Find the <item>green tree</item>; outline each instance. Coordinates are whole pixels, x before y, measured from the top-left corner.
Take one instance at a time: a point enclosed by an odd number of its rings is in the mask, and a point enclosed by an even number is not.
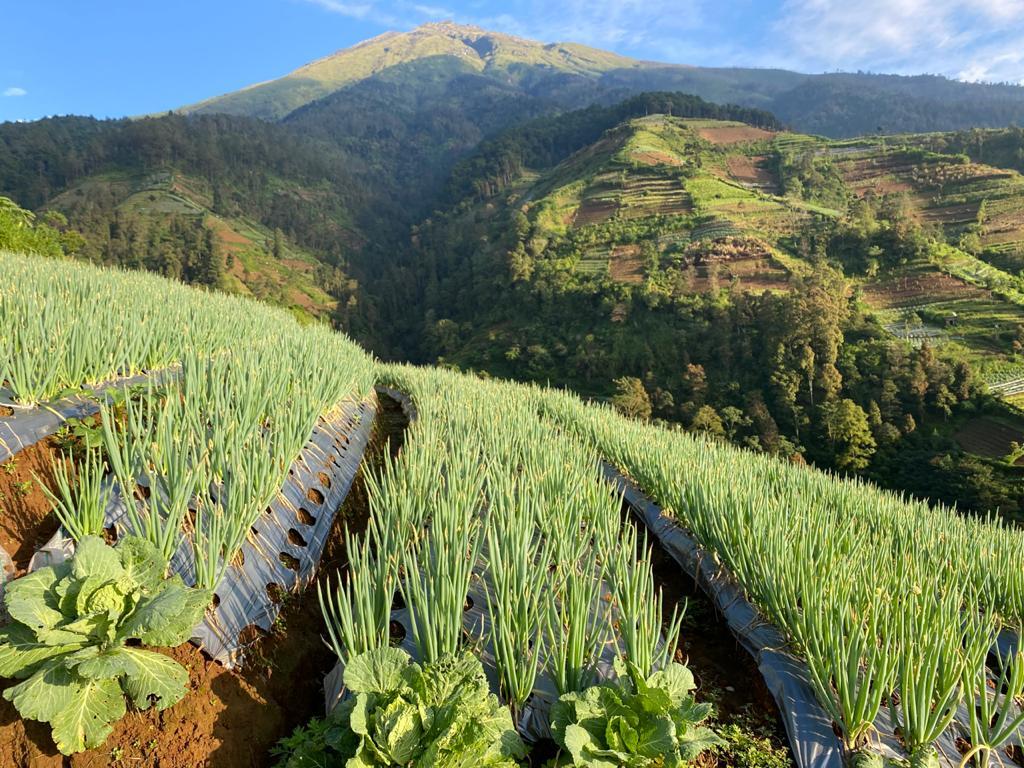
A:
[[[275,228],[273,236],[272,254],[275,259],[281,259],[283,256],[283,243],[284,235],[280,228]]]
[[[698,409],[691,423],[691,430],[706,433],[715,437],[724,437],[726,432],[721,418],[714,408],[709,405],[704,405]]]
[[[622,377],[615,380],[616,392],[611,401],[615,408],[628,417],[645,420],[649,419],[652,413],[652,406],[650,398],[641,380],[634,377]]]
[[[60,232],[46,223],[37,222],[34,214],[21,208],[7,197],[0,197],[0,250],[5,250],[56,257],[64,255]]]
[[[213,229],[205,227],[202,243],[198,280],[205,285],[216,288],[220,286],[223,273],[223,263],[218,243]]]
[[[837,468],[849,471],[858,471],[867,467],[877,447],[871,432],[868,416],[862,408],[849,398],[844,398],[837,401],[831,401],[822,406],[822,417],[824,429],[833,449],[835,457],[834,462]]]

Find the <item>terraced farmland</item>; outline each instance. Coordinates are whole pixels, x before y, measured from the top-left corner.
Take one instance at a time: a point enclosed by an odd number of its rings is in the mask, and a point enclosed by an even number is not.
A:
[[[877,143],[873,148],[835,157],[835,163],[844,180],[856,196],[905,194],[912,202],[922,220],[940,226],[953,243],[970,225],[979,225],[981,246],[996,252],[1019,254],[1024,236],[1024,177],[1015,172],[968,161],[961,157],[923,152],[919,150],[889,149]]]
[[[1011,444],[1024,445],[1024,430],[1003,420],[988,418],[978,418],[968,421],[956,434],[956,441],[966,450],[977,455],[994,459],[1002,459],[1012,452]],[[1024,465],[1024,456],[1015,460],[1016,465]]]
[[[264,301],[293,309],[302,319],[323,318],[335,308],[336,300],[321,286],[317,273],[322,264],[314,255],[283,239],[280,257],[273,256],[274,231],[242,216],[213,212],[213,193],[207,181],[176,172],[168,171],[144,175],[116,174],[88,178],[52,199],[48,207],[74,217],[86,215],[96,199],[111,200],[121,216],[122,228],[130,228],[140,242],[157,236],[175,220],[194,222],[213,231],[220,260],[224,262],[223,287],[231,293],[258,298]]]

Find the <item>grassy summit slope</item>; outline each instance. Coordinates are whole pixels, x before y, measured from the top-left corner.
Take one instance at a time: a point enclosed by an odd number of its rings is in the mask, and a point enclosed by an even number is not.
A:
[[[310,63],[282,77],[184,107],[181,112],[219,112],[278,120],[306,105],[362,83],[385,83],[389,74],[424,83],[418,65],[427,62],[445,62],[446,77],[451,81],[472,73],[511,88],[548,108],[580,108],[596,101],[607,102],[640,92],[659,90],[690,93],[718,103],[732,103],[769,110],[799,130],[839,137],[881,132],[953,130],[975,126],[995,127],[1021,122],[1024,117],[1024,89],[1016,86],[965,83],[932,76],[909,77],[845,73],[810,75],[782,70],[696,66],[640,61],[574,43],[543,43],[463,25],[446,22],[427,24],[407,32],[389,32]],[[447,110],[452,102],[442,101],[436,106]]]
[[[640,63],[622,56],[577,44],[545,44],[469,26],[442,23],[425,25],[406,33],[389,32],[310,63],[281,78],[253,86],[183,108],[184,112],[217,112],[246,115],[270,119],[279,119],[302,106],[345,87],[379,74],[388,69],[424,59],[447,57],[457,60],[466,70],[484,73],[507,81],[527,79],[531,68],[575,75],[592,77],[613,69],[630,69],[642,67]]]

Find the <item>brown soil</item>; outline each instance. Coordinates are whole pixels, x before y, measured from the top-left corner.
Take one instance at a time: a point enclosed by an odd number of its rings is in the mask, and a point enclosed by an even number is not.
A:
[[[918,166],[913,163],[906,162],[894,155],[882,157],[874,156],[868,158],[840,159],[835,161],[839,171],[846,183],[851,184],[873,180],[880,176],[895,177],[902,177],[911,174]]]
[[[625,219],[643,218],[655,215],[684,215],[692,211],[692,206],[683,192],[657,201],[649,201],[641,200],[629,206],[620,209],[620,215]]]
[[[924,220],[947,224],[974,222],[977,218],[979,207],[977,203],[958,205],[949,205],[922,209],[921,215]]]
[[[783,291],[789,287],[789,274],[782,270],[774,269],[767,265],[762,270],[753,270],[749,272],[739,267],[750,262],[742,262],[738,264],[723,265],[717,276],[717,288],[721,290],[737,290],[741,293],[762,293],[766,291]],[[705,293],[712,291],[712,283],[709,268],[698,268],[696,277],[688,290],[695,293]],[[732,281],[734,276],[740,280],[737,284]]]
[[[617,201],[610,199],[587,198],[582,201],[573,218],[572,225],[577,228],[604,222],[614,215],[619,207]]]
[[[636,284],[644,282],[644,269],[639,246],[631,245],[629,246],[616,246],[613,250],[609,266],[609,273],[611,278],[620,282]]]
[[[310,314],[317,315],[325,311],[325,307],[303,291],[298,289],[290,289],[287,294],[289,302],[309,312]],[[332,302],[327,306],[330,308],[336,306],[336,302]]]
[[[874,196],[913,192],[913,186],[907,182],[903,181],[886,178],[871,178],[865,180],[855,188],[855,192],[859,197],[863,197],[870,193]]]
[[[651,150],[647,151],[631,153],[630,158],[639,163],[647,165],[665,165],[678,166],[682,164],[680,158],[674,155]]]
[[[161,713],[151,710],[130,713],[120,721],[102,747],[64,759],[55,749],[47,724],[21,720],[13,706],[0,698],[0,768],[98,768],[102,766],[151,766],[157,768],[268,766],[274,763],[268,751],[278,740],[323,711],[323,678],[335,664],[335,657],[322,640],[323,624],[315,589],[312,584],[301,594],[286,595],[282,612],[271,633],[258,639],[246,652],[245,665],[231,671],[206,658],[200,650],[189,644],[163,651],[190,669],[190,692],[181,702]],[[344,523],[357,530],[364,528],[369,513],[362,467],[335,521],[320,564],[317,582],[345,567]],[[362,466],[374,466],[390,441],[392,455],[400,449],[406,420],[397,402],[381,395],[381,412]]]
[[[11,557],[15,565],[16,575],[22,575],[35,551],[50,538],[57,529],[59,523],[51,513],[52,506],[36,479],[36,475],[51,489],[55,488],[52,471],[52,462],[60,459],[61,453],[53,438],[47,438],[15,454],[10,460],[0,465],[0,545]]]
[[[238,251],[252,246],[254,244],[248,238],[233,229],[223,221],[219,219],[211,217],[208,223],[213,229],[225,253]]]
[[[985,246],[1018,242],[1024,238],[1024,212],[1016,210],[989,217],[986,221],[983,236],[983,242]]]
[[[1024,433],[1019,429],[988,418],[978,418],[967,422],[955,435],[955,439],[965,451],[987,458],[1000,458],[1007,455],[1010,451],[1010,442],[1024,443]],[[1019,459],[1016,464],[1024,466],[1024,459]]]
[[[661,590],[664,599],[663,618],[667,626],[674,609],[685,610],[680,640],[676,650],[676,660],[686,664],[694,674],[698,686],[696,694],[699,701],[710,701],[715,705],[717,721],[725,724],[740,717],[759,731],[764,731],[775,747],[788,746],[788,739],[777,707],[754,660],[739,644],[712,602],[699,587],[657,543],[655,539],[649,538],[655,586]],[[630,519],[641,531],[645,530],[642,522],[629,514]],[[624,502],[624,513],[628,514],[629,506]]]
[[[773,138],[776,133],[751,126],[721,126],[719,127],[706,127],[698,130],[698,134],[704,139],[715,145],[726,145],[759,141]]]
[[[865,299],[874,306],[882,308],[892,308],[929,302],[938,302],[959,299],[990,297],[990,292],[940,272],[927,272],[894,277],[889,277],[866,284],[864,288]]]
[[[741,183],[758,189],[774,191],[778,188],[773,174],[764,167],[767,158],[763,156],[752,157],[744,155],[732,155],[727,158],[726,163],[729,174],[732,178]]]

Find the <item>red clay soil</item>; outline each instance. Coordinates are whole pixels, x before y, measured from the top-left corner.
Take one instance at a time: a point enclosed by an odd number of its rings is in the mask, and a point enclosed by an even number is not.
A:
[[[118,723],[103,746],[65,759],[53,745],[47,724],[21,720],[12,704],[0,700],[0,765],[4,768],[57,768],[65,764],[74,768],[98,768],[110,765],[144,765],[159,768],[191,768],[195,766],[260,766],[272,764],[268,751],[278,739],[323,710],[322,679],[334,664],[334,656],[321,641],[322,621],[314,598],[297,601],[286,609],[275,631],[250,649],[245,667],[233,672],[206,658],[200,650],[190,644],[162,651],[190,670],[189,692],[180,703],[160,713],[154,709],[130,713]]]
[[[189,644],[161,651],[183,664],[190,673],[189,693],[178,704],[160,713],[154,709],[130,713],[119,722],[103,746],[68,758],[59,754],[51,739],[48,724],[22,720],[12,705],[0,698],[0,768],[99,768],[103,766],[145,766],[149,768],[227,768],[274,765],[269,750],[278,740],[323,711],[323,679],[336,662],[333,654],[322,641],[323,625],[314,584],[299,595],[285,595],[282,613],[270,634],[259,638],[247,649],[244,665],[233,671],[207,659],[200,650]],[[368,505],[361,469],[327,539],[317,578],[321,580],[343,568],[347,560],[344,547],[345,521],[355,530],[365,527]],[[393,455],[400,448],[405,421],[400,408],[388,398],[381,397],[382,410],[364,466],[383,451],[389,437]],[[3,681],[0,686],[5,688],[13,681]]]
[[[208,659],[199,649],[188,643],[173,649],[159,649],[186,667],[190,675],[189,692],[178,704],[164,711],[131,712],[117,724],[103,747],[65,758],[55,749],[47,724],[22,720],[11,703],[0,699],[0,768],[94,768],[117,765],[142,765],[157,768],[192,768],[196,766],[272,766],[269,750],[278,740],[323,711],[322,680],[336,660],[322,640],[323,624],[313,586],[300,596],[285,596],[286,605],[273,631],[247,649],[244,667],[231,671]],[[326,547],[320,574],[331,574],[344,564],[343,526],[336,523]],[[344,508],[337,521],[347,516]]]
[[[60,458],[61,454],[52,437],[20,451],[11,459],[0,465],[0,545],[13,559],[17,576],[24,572],[34,552],[51,537],[59,524],[51,513],[51,503],[43,492],[34,475],[42,479],[50,488],[54,488],[51,462]]]

